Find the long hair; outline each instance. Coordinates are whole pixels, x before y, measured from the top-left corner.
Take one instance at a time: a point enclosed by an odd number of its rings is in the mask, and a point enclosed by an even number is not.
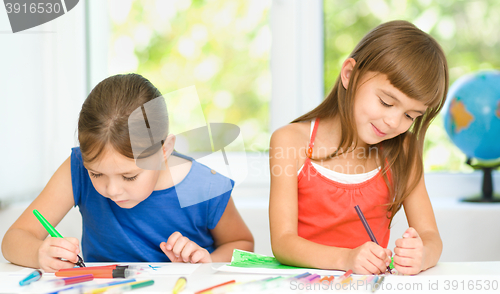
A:
[[[368,71],[385,74],[392,85],[410,98],[420,101],[429,107],[425,114],[415,119],[409,130],[393,138],[374,145],[379,152],[382,174],[391,194],[391,201],[388,205],[388,217],[392,220],[397,211],[401,208],[403,201],[416,186],[423,173],[423,147],[425,134],[430,124],[442,108],[447,94],[449,81],[447,61],[444,52],[438,43],[429,35],[406,21],[392,21],[380,25],[368,33],[358,44],[350,55],[356,62],[349,80],[348,88],[344,89],[339,75],[331,91],[323,102],[313,110],[296,119],[291,123],[311,120],[316,117],[323,118],[339,117],[341,126],[341,139],[338,149],[332,154],[319,160],[330,159],[343,150],[348,150],[352,145],[356,146],[357,131],[355,127],[353,114],[354,100],[361,79]],[[391,169],[390,178],[386,172]],[[379,148],[383,142],[383,148]]]
[[[99,158],[106,146],[110,146],[116,151],[128,158],[134,159],[129,130],[129,117],[135,111],[140,110],[144,111],[144,105],[156,98],[161,96],[160,92],[150,81],[138,74],[125,74],[112,76],[102,81],[93,89],[84,102],[79,116],[78,127],[78,138],[82,155],[84,162],[91,162]],[[154,122],[156,129],[165,139],[168,133],[168,120],[165,121],[165,114],[160,111],[149,111],[148,116],[144,116],[142,123],[148,125]],[[144,142],[150,143],[149,137],[145,131]],[[153,152],[162,147],[158,144]]]

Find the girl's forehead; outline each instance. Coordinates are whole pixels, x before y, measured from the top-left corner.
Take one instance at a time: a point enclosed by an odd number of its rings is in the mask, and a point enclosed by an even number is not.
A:
[[[94,161],[90,162],[84,162],[84,166],[88,169],[94,171],[102,173],[127,173],[133,171],[138,171],[141,169],[136,165],[135,160],[130,158],[126,157],[111,147],[105,147],[102,152]]]
[[[361,85],[366,83],[379,95],[383,95],[411,109],[417,110],[419,112],[425,112],[428,107],[427,105],[420,101],[407,96],[407,95],[394,86],[388,78],[386,74],[380,73],[371,72],[367,72],[361,81]]]

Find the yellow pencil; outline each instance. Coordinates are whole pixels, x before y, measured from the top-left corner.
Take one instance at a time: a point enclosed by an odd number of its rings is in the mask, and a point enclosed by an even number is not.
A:
[[[173,294],[176,294],[184,290],[185,286],[186,286],[187,280],[185,277],[180,277],[175,284],[175,285],[172,291]]]

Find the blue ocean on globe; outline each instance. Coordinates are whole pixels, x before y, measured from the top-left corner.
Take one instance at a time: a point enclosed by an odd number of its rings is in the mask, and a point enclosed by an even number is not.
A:
[[[500,158],[500,71],[491,70],[493,71],[482,71],[467,75],[460,78],[451,86],[447,96],[447,100],[444,107],[444,123],[446,131],[454,144],[469,158],[475,158],[481,160],[492,160]]]

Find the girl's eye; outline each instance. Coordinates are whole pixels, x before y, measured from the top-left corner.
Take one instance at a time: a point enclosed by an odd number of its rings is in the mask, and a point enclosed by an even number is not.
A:
[[[122,176],[125,181],[132,181],[136,180],[138,175],[136,175],[132,177],[128,177]]]
[[[381,104],[386,107],[391,107],[393,106],[386,103],[380,98],[379,99]]]
[[[405,116],[409,119],[413,121],[414,121],[415,118],[414,118],[409,115],[405,113]]]
[[[102,174],[98,174],[91,172],[89,172],[91,176],[91,177],[96,178],[98,178],[102,176]]]

